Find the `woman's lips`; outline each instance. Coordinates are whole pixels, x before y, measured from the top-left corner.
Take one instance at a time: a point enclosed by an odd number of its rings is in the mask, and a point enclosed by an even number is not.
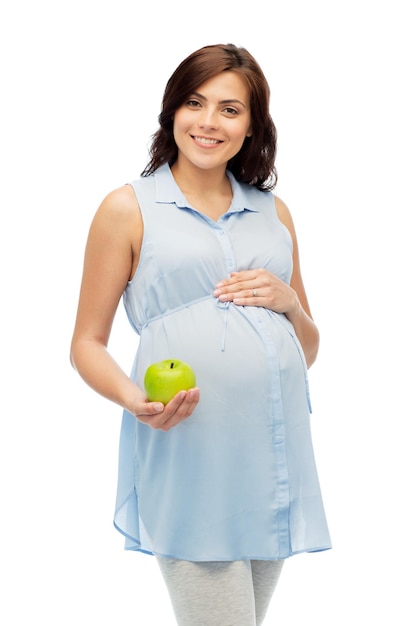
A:
[[[222,141],[217,139],[204,137],[198,136],[192,136],[192,137],[196,143],[198,143],[202,145],[215,145],[221,143],[222,143]]]

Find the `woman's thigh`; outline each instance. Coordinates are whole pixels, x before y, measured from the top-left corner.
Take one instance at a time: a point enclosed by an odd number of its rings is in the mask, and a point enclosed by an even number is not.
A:
[[[277,562],[257,562],[245,561],[223,562],[192,562],[162,557],[156,557],[169,593],[174,612],[179,626],[254,626],[262,623],[259,619],[263,619],[279,576],[276,572],[281,569]]]
[[[267,612],[271,600],[280,576],[284,562],[284,560],[264,561],[266,560],[252,560],[251,564],[253,587],[255,602],[256,625],[262,624]]]

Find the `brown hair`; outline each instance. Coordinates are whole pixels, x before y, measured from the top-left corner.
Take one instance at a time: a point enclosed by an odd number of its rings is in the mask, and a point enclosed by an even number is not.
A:
[[[173,120],[175,112],[183,105],[186,100],[201,84],[223,71],[234,71],[246,79],[250,94],[251,123],[252,135],[246,138],[240,151],[228,162],[228,168],[238,181],[253,185],[262,190],[273,190],[277,180],[275,165],[276,145],[277,133],[269,111],[269,102],[270,92],[268,83],[258,63],[246,49],[232,44],[218,44],[204,47],[194,52],[181,62],[168,81],[164,93],[159,121],[160,126],[153,136],[149,152],[150,159],[141,176],[148,176],[167,161],[171,166],[177,158],[178,151],[173,134]]]

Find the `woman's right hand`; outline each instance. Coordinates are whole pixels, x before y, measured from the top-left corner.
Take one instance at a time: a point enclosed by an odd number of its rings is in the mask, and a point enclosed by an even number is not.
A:
[[[137,397],[134,402],[132,412],[139,421],[155,429],[159,429],[167,431],[186,419],[192,414],[200,399],[200,391],[198,387],[185,391],[180,391],[170,402],[165,405],[159,402],[151,402],[145,398]]]

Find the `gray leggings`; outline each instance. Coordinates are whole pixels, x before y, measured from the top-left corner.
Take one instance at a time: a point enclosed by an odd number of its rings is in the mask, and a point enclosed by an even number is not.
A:
[[[156,556],[157,560],[171,600],[178,626],[258,626],[262,624],[281,572],[284,560],[264,561],[259,560],[224,562],[192,562]]]

